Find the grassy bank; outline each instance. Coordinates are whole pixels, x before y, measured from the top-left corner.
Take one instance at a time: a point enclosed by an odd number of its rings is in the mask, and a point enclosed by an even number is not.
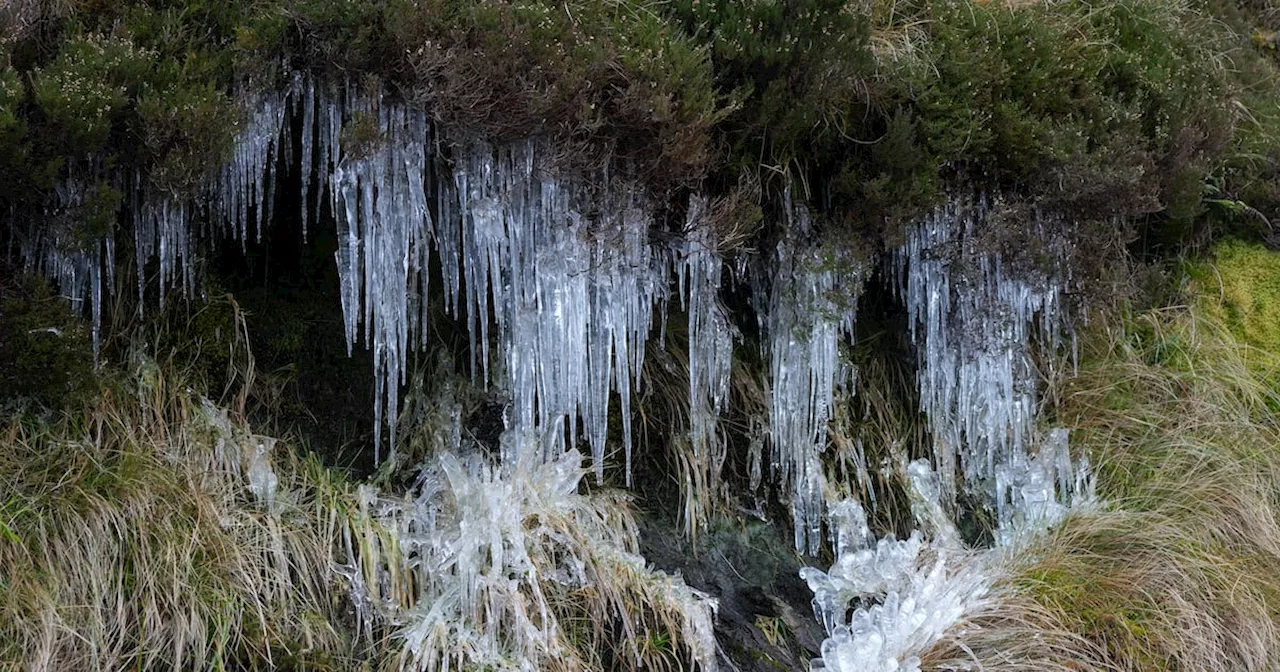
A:
[[[1273,371],[1280,359],[1241,343],[1224,325],[1186,307],[1144,313],[1096,331],[1078,376],[1064,383],[1056,419],[1072,430],[1072,443],[1089,456],[1098,477],[1099,504],[1074,513],[1060,526],[1004,561],[1000,604],[958,637],[960,644],[934,653],[936,665],[977,660],[988,669],[1155,670],[1271,670],[1280,660],[1280,584],[1274,571],[1280,564],[1280,420],[1277,391],[1258,364],[1262,358]],[[1022,647],[1030,639],[1044,646]]]
[[[266,436],[256,435],[241,420],[196,394],[155,365],[142,360],[137,381],[105,383],[101,393],[54,420],[12,415],[0,423],[0,481],[6,496],[0,507],[0,668],[41,670],[116,669],[436,669],[440,665],[497,668],[538,660],[546,670],[673,668],[712,656],[708,603],[677,578],[652,570],[636,554],[638,532],[625,498],[617,493],[577,494],[582,466],[561,460],[538,469],[507,474],[481,470],[453,455],[438,456],[448,475],[401,495],[381,494],[374,484],[358,484]]]

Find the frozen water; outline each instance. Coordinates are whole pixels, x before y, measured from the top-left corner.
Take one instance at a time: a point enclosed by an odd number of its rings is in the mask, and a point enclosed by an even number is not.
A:
[[[274,511],[278,486],[278,478],[271,466],[269,457],[276,439],[265,437],[257,437],[246,471],[246,476],[249,481],[249,489],[267,511]]]
[[[158,273],[159,299],[161,310],[165,308],[167,290],[176,283],[180,284],[186,296],[190,296],[195,284],[194,270],[194,242],[191,227],[191,210],[187,201],[174,197],[143,200],[141,195],[135,203],[133,212],[135,257],[140,311],[145,304],[146,272],[148,262],[153,258],[158,261]]]
[[[486,381],[489,377],[490,314],[511,399],[511,428],[546,431],[567,423],[571,443],[576,439],[577,419],[581,418],[598,480],[602,477],[611,392],[616,390],[620,402],[626,469],[629,481],[632,443],[630,397],[642,366],[656,302],[667,300],[670,261],[648,240],[653,210],[638,189],[608,180],[593,191],[580,184],[564,182],[544,173],[537,158],[546,151],[533,140],[502,147],[476,143],[455,152],[453,182],[458,218],[437,231],[447,304],[456,310],[465,307],[472,340],[472,352]],[[544,449],[554,452],[557,444],[543,443]]]
[[[682,248],[678,254],[680,294],[688,316],[690,406],[689,413],[691,448],[699,470],[695,477],[709,481],[702,486],[709,487],[717,479],[725,457],[725,445],[717,433],[718,420],[728,401],[730,375],[732,367],[733,333],[725,311],[718,298],[722,280],[723,262],[718,252],[715,235],[705,221],[706,200],[694,197],[690,203]]]
[[[996,540],[997,546],[1012,547],[1021,539],[1046,529],[1060,522],[1069,511],[1093,503],[1096,493],[1096,483],[1087,459],[1082,457],[1077,464],[1073,464],[1066,429],[1054,427],[1040,443],[1038,452],[1033,456],[1016,455],[1007,463],[997,467],[995,478],[998,497],[996,501],[997,521]]]
[[[812,233],[808,213],[803,205],[792,205],[788,194],[788,238],[778,243],[766,303],[759,288],[756,294],[767,336],[770,361],[770,424],[773,468],[777,478],[789,489],[797,550],[817,555],[821,547],[824,499],[821,454],[826,447],[828,425],[836,390],[850,381],[850,370],[839,361],[839,342],[852,339],[856,302],[867,273],[867,263],[845,248],[809,244]]]
[[[336,254],[341,280],[342,303],[349,351],[360,334],[359,325],[364,324],[363,337],[373,351],[375,382],[375,459],[379,458],[383,417],[388,425],[390,450],[395,451],[399,387],[404,383],[411,329],[423,328],[412,322],[419,314],[410,299],[410,290],[425,284],[432,224],[425,191],[427,123],[424,112],[395,105],[381,105],[375,119],[383,141],[373,151],[346,157],[335,167],[329,182],[337,200],[339,249]]]
[[[914,519],[921,530],[930,535],[935,544],[951,548],[961,548],[962,544],[960,536],[951,517],[944,506],[937,473],[932,468],[928,460],[922,458],[909,463],[905,468],[908,485],[908,494]]]
[[[994,573],[986,566],[1026,538],[1060,521],[1070,507],[1086,503],[1093,497],[1093,481],[1086,462],[1072,463],[1066,429],[1053,429],[1041,437],[1036,429],[1037,375],[1032,359],[1034,339],[1054,350],[1072,333],[1064,301],[1069,283],[1070,225],[1038,215],[1026,225],[1044,246],[1035,263],[1013,262],[985,237],[994,227],[986,198],[953,200],[908,230],[906,243],[895,252],[892,264],[918,353],[918,388],[934,441],[933,465],[926,458],[908,463],[904,453],[896,456],[917,524],[931,537],[927,543],[919,530],[903,542],[887,536],[871,546],[864,513],[857,502],[835,502],[829,507],[837,558],[829,573],[807,568],[801,572],[813,591],[815,610],[830,634],[813,670],[919,670],[923,653],[974,610],[985,606]],[[959,486],[984,496],[996,512],[996,550],[965,552],[949,512]]]
[[[338,264],[348,348],[363,336],[375,355],[377,397],[375,415],[389,426],[393,450],[399,385],[403,383],[408,349],[425,341],[431,250],[439,256],[446,308],[466,320],[470,336],[473,374],[488,383],[493,376],[491,349],[496,344],[499,382],[511,395],[508,423],[512,429],[542,435],[558,428],[576,442],[580,420],[598,478],[602,477],[611,397],[616,392],[621,407],[622,441],[629,480],[632,442],[630,402],[643,359],[655,303],[666,299],[670,273],[669,257],[648,240],[653,210],[637,188],[606,180],[596,188],[555,178],[540,163],[548,148],[532,140],[499,147],[476,142],[454,148],[451,164],[432,153],[425,114],[388,101],[372,101],[349,88],[340,97],[304,82],[295,86],[303,98],[304,174],[315,170],[315,192],[328,192],[339,224]],[[376,118],[380,139],[375,148],[343,149],[340,128],[357,114]],[[548,458],[563,450],[563,442],[537,442]],[[437,219],[433,220],[428,199],[435,198]]]
[[[856,500],[833,503],[831,520],[843,549],[828,572],[809,567],[800,571],[814,593],[814,609],[829,635],[821,647],[822,658],[813,662],[812,669],[845,672],[920,670],[921,655],[967,615],[985,605],[991,579],[978,558],[964,552],[926,542],[918,531],[900,542],[890,535],[869,546],[870,536],[865,527],[865,516]]]
[[[921,402],[932,431],[939,486],[943,500],[950,502],[956,494],[955,473],[963,472],[965,486],[994,502],[1008,499],[1013,478],[996,479],[997,472],[1027,461],[1034,448],[1038,375],[1031,360],[1034,335],[1050,349],[1056,349],[1071,329],[1063,299],[1070,281],[1067,257],[1070,252],[1068,225],[1038,214],[1026,225],[1045,246],[1042,263],[1015,267],[995,248],[983,242],[983,234],[995,225],[988,221],[989,205],[985,198],[955,200],[939,208],[908,231],[906,244],[896,251],[893,259],[899,294],[908,311],[912,338],[919,354],[918,380]]]
[[[286,98],[288,91],[267,91],[255,96],[241,94],[240,99],[257,99],[237,134],[231,159],[224,164],[213,187],[212,201],[216,210],[230,229],[231,237],[244,242],[248,241],[251,226],[259,243],[264,226],[271,219],[274,196],[275,172],[287,110]]]
[[[626,549],[634,544],[633,531],[610,522],[607,511],[576,491],[584,472],[580,453],[570,450],[544,462],[534,449],[521,451],[525,458],[504,467],[493,467],[477,455],[469,459],[447,450],[423,470],[408,497],[381,496],[371,488],[361,489],[361,510],[378,530],[360,543],[349,545],[349,562],[338,569],[348,580],[363,623],[382,618],[398,628],[397,637],[404,642],[404,668],[431,670],[478,667],[535,671],[562,653],[563,631],[546,591],[559,586],[590,591],[596,582],[626,575],[648,582],[656,606],[678,615],[683,635],[701,666],[715,670],[714,600],[689,588],[679,579],[648,569],[643,559]],[[507,436],[507,442],[538,441],[534,438]]]
[[[302,227],[317,216],[325,196],[338,224],[338,263],[347,348],[362,340],[374,351],[376,451],[381,451],[384,422],[394,451],[400,386],[404,381],[408,350],[426,341],[430,251],[438,252],[448,308],[469,322],[474,364],[487,381],[494,360],[512,397],[511,426],[546,433],[559,426],[573,443],[580,427],[591,448],[597,478],[602,477],[612,395],[618,395],[628,481],[632,450],[631,397],[638,382],[655,305],[667,300],[674,256],[679,255],[699,355],[690,397],[698,399],[694,432],[699,449],[713,450],[715,417],[724,404],[731,347],[725,317],[715,297],[721,263],[706,234],[691,228],[692,242],[675,251],[649,241],[653,210],[639,188],[602,177],[598,186],[561,180],[546,172],[539,157],[551,152],[533,140],[500,147],[472,144],[456,148],[451,166],[434,153],[425,112],[347,87],[326,88],[299,74],[287,90],[255,94],[230,158],[210,182],[207,213],[192,199],[158,191],[136,175],[131,199],[140,306],[145,303],[149,264],[156,259],[162,309],[170,287],[181,286],[188,297],[195,287],[195,222],[222,222],[223,232],[243,242],[260,235],[271,214],[278,162],[287,157],[287,111],[301,108]],[[64,291],[100,315],[104,257],[115,254],[110,240],[91,252],[69,252],[47,240],[31,244],[26,258],[65,285]],[[343,127],[355,120],[372,120],[379,136],[357,146],[344,147]],[[555,442],[541,442],[548,456],[560,450]],[[433,200],[442,224],[437,229],[428,200]],[[705,206],[699,201],[691,207],[691,222]],[[68,195],[84,190],[69,182]]]
[[[92,346],[96,363],[100,346],[104,299],[108,298],[114,284],[115,240],[111,232],[97,240],[79,241],[72,230],[76,223],[64,224],[65,220],[79,216],[83,208],[89,205],[91,191],[96,189],[103,176],[101,166],[91,165],[87,175],[71,168],[69,176],[54,188],[54,205],[44,214],[58,223],[51,226],[34,226],[19,240],[18,251],[27,272],[38,273],[56,284],[73,308],[90,317]],[[46,331],[53,337],[61,338],[61,333],[55,329]]]

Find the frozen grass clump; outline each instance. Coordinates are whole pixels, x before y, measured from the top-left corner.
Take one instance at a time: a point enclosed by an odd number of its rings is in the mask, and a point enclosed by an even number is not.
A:
[[[79,413],[52,424],[11,418],[0,423],[0,479],[6,498],[0,506],[0,666],[37,670],[104,669],[206,669],[232,667],[244,661],[271,661],[323,666],[345,655],[339,615],[328,593],[331,542],[312,505],[316,488],[303,485],[307,465],[286,459],[281,470],[272,440],[253,435],[242,424],[157,375],[145,375],[134,391],[107,388]],[[253,495],[252,480],[269,481],[275,476],[275,486]]]
[[[650,569],[636,552],[638,532],[624,498],[617,494],[581,495],[577,489],[584,472],[581,455],[571,450],[548,462],[526,459],[508,468],[495,468],[482,456],[442,452],[425,467],[408,495],[397,497],[364,489],[347,541],[352,561],[340,570],[347,575],[363,620],[391,625],[403,646],[399,659],[404,668],[428,670],[475,667],[504,670],[572,670],[608,667],[645,668],[655,664],[655,659],[680,655],[674,644],[655,649],[653,641],[683,642],[683,653],[706,669],[715,669],[714,600],[687,587],[680,579]]]

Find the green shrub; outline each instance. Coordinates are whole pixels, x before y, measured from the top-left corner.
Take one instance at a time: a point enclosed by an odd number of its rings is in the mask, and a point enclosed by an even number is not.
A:
[[[1185,218],[1196,214],[1201,186],[1231,127],[1225,98],[1226,74],[1219,59],[1227,37],[1208,17],[1174,3],[1151,0],[1115,0],[1101,4],[1071,0],[1052,3],[931,3],[927,42],[923,46],[930,68],[911,67],[897,70],[915,109],[923,146],[938,165],[965,165],[1003,185],[1029,189],[1041,198],[1071,208],[1074,215],[1140,214],[1166,211],[1170,217]]]
[[[231,99],[211,83],[195,83],[179,82],[171,84],[163,90],[149,90],[142,93],[137,100],[137,110],[144,144],[154,162],[150,172],[151,181],[165,190],[192,194],[230,155],[240,113]]]
[[[91,153],[106,149],[107,140],[117,116],[122,113],[129,100],[130,91],[135,88],[152,64],[155,54],[139,49],[127,40],[108,36],[90,34],[67,41],[53,62],[34,71],[32,81],[35,102],[60,134],[68,153]]]
[[[94,360],[88,326],[74,314],[66,301],[52,292],[47,282],[16,276],[0,281],[0,408],[30,402],[47,409],[59,409],[85,401],[96,389]]]
[[[643,176],[657,191],[674,184],[693,184],[703,172],[712,152],[709,128],[718,116],[707,51],[639,3],[623,2],[512,0],[480,3],[461,0],[391,0],[385,7],[387,33],[399,55],[400,71],[410,96],[425,102],[440,121],[456,135],[502,141],[543,134],[560,142],[562,167],[596,169],[607,156],[621,169]]]

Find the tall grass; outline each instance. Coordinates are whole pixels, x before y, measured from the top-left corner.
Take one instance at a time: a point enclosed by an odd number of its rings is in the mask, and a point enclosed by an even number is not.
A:
[[[493,669],[676,669],[697,661],[713,667],[716,655],[711,620],[715,605],[674,577],[652,570],[637,553],[638,533],[626,497],[616,492],[578,493],[582,470],[571,453],[558,462],[509,471],[489,467],[481,454],[464,461],[454,445],[427,456],[417,485],[404,495],[355,482],[252,432],[241,416],[195,394],[156,364],[143,361],[133,384],[109,385],[83,408],[55,423],[16,417],[0,423],[0,669],[66,670],[270,669],[435,669],[489,665]],[[377,483],[400,482],[402,474],[383,473]]]
[[[1127,670],[1260,670],[1280,667],[1280,519],[1280,395],[1264,381],[1272,378],[1258,365],[1259,357],[1280,365],[1275,356],[1240,345],[1223,326],[1182,307],[1148,313],[1094,335],[1094,348],[1077,376],[1064,385],[1057,420],[1071,428],[1074,444],[1088,452],[1099,473],[1100,508],[1074,514],[1057,529],[1006,562],[1007,578],[1000,583],[1007,601],[934,659],[939,666],[977,660],[986,669],[1038,669],[1035,647],[1009,647],[1009,642],[1043,640],[1037,629],[1058,634],[1055,641],[1069,645],[1051,658],[1068,669]]]
[[[272,443],[219,416],[210,416],[195,397],[173,389],[163,377],[151,375],[133,390],[107,389],[79,415],[51,424],[19,419],[0,424],[0,638],[0,667],[35,669],[221,669],[249,664],[321,663],[343,652],[340,617],[327,591],[331,531],[317,524],[313,494],[296,486],[304,470],[279,471],[278,495],[270,508],[246,487],[249,451]]]

